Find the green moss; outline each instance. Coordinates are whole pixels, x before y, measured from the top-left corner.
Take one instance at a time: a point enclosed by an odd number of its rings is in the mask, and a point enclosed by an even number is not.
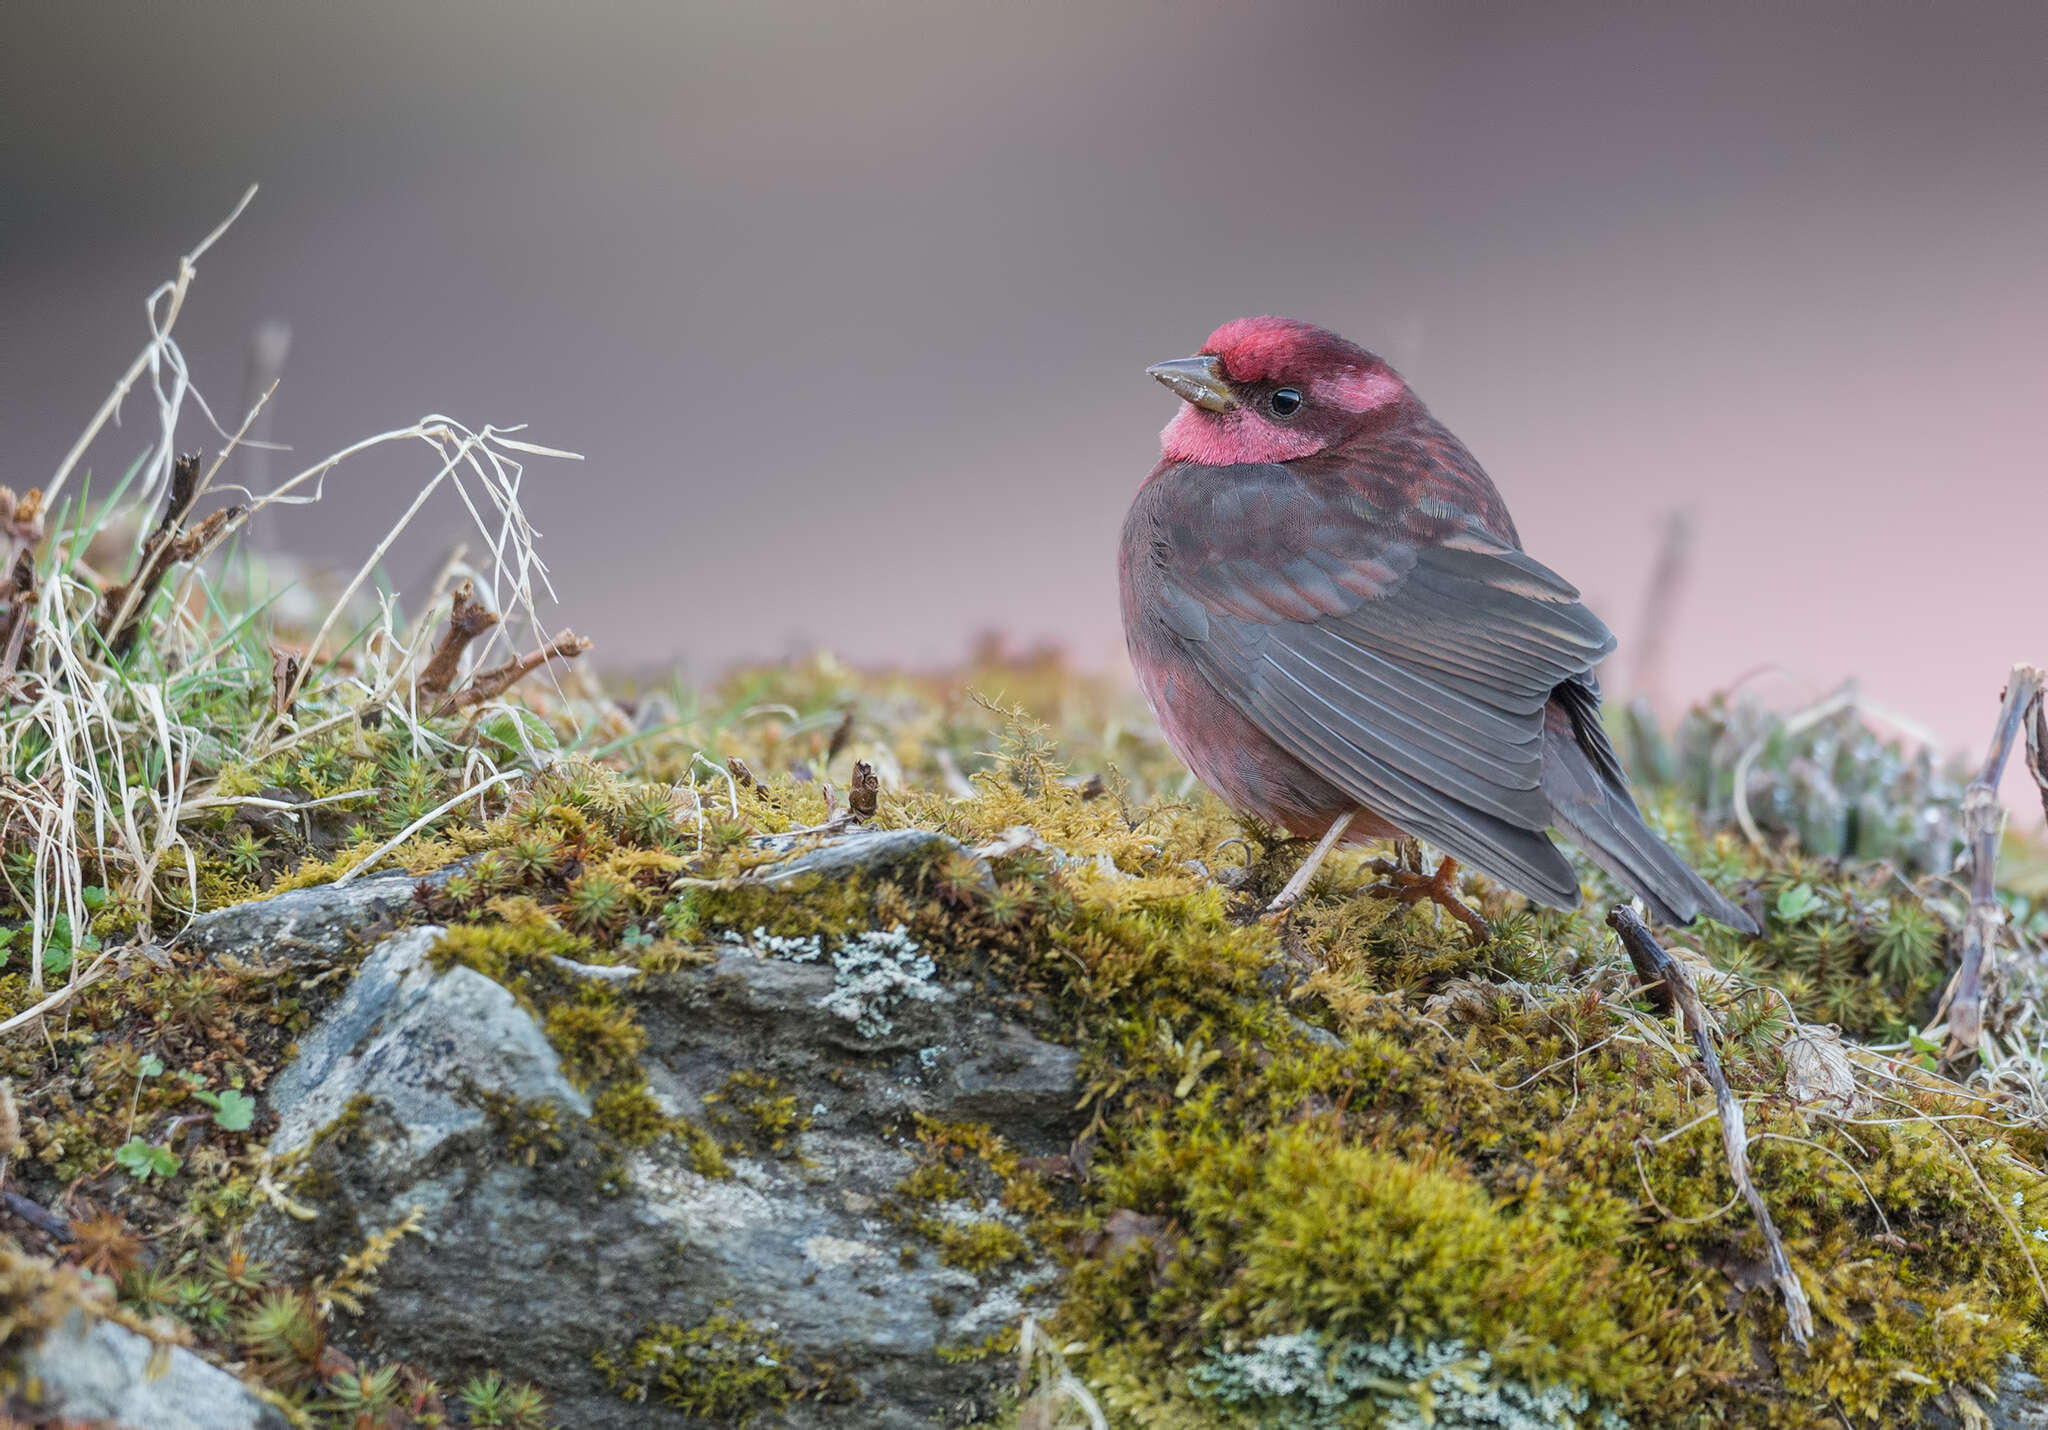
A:
[[[647,1037],[634,1012],[604,991],[591,989],[580,1002],[558,1004],[547,1011],[543,1025],[544,1034],[562,1058],[565,1073],[580,1088],[631,1076],[637,1071]]]
[[[778,1078],[752,1070],[738,1070],[729,1075],[722,1091],[705,1097],[706,1104],[731,1109],[712,1112],[713,1120],[735,1129],[754,1147],[775,1154],[785,1154],[793,1136],[810,1128],[813,1118],[800,1110],[797,1095],[782,1092]]]
[[[626,1145],[636,1147],[645,1146],[674,1131],[676,1121],[663,1113],[643,1081],[615,1083],[593,1099],[592,1122]]]
[[[1016,1327],[1006,1327],[970,1344],[954,1346],[942,1344],[936,1347],[934,1353],[941,1362],[949,1364],[971,1364],[1006,1357],[1015,1353],[1020,1338]]]
[[[687,1329],[673,1323],[658,1323],[622,1351],[597,1351],[592,1362],[611,1389],[630,1402],[644,1402],[651,1396],[689,1416],[742,1427],[756,1416],[789,1403],[799,1390],[789,1346],[772,1331],[721,1310]]]
[[[1031,1251],[1030,1240],[1014,1228],[1000,1221],[981,1220],[963,1224],[942,1222],[930,1226],[930,1233],[939,1244],[941,1263],[980,1275],[999,1266],[1027,1258]]]

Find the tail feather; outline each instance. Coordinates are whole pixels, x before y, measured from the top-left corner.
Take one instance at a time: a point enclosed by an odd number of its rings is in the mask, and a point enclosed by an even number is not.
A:
[[[1626,786],[1604,775],[1579,741],[1569,714],[1554,704],[1548,709],[1544,739],[1543,786],[1550,803],[1554,824],[1600,866],[1640,897],[1660,923],[1686,926],[1703,914],[1751,936],[1759,932],[1753,919],[1714,889],[1649,830]]]

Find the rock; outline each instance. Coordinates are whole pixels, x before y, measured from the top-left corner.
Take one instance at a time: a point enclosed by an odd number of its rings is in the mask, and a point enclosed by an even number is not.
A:
[[[318,885],[214,911],[194,919],[178,941],[216,957],[224,955],[259,961],[331,957],[344,951],[349,933],[365,930],[404,911],[413,901],[414,889],[422,882],[438,887],[468,864],[461,860],[421,877],[400,870],[366,876],[345,886]]]
[[[118,1425],[123,1430],[288,1430],[288,1417],[236,1378],[183,1348],[173,1348],[153,1375],[150,1363],[158,1348],[145,1337],[114,1322],[92,1319],[77,1311],[21,1355],[13,1370],[23,1388],[8,1400],[5,1411],[18,1422],[36,1425],[54,1422]]]
[[[882,830],[855,829],[759,872],[764,883],[779,885],[812,878],[845,879],[855,876],[871,877],[907,864],[927,863],[944,851],[963,849],[957,842],[935,831],[911,829]],[[780,853],[802,848],[813,836],[779,835],[755,841],[758,848]]]
[[[320,1213],[309,1223],[267,1209],[252,1229],[252,1249],[302,1275],[322,1274],[371,1235],[422,1209],[420,1232],[399,1242],[351,1331],[364,1355],[402,1357],[448,1384],[492,1367],[542,1386],[558,1421],[596,1430],[734,1423],[734,1407],[695,1421],[653,1392],[643,1404],[624,1401],[592,1362],[600,1354],[624,1363],[635,1343],[665,1325],[685,1334],[731,1316],[776,1347],[768,1373],[802,1395],[752,1423],[798,1427],[925,1427],[992,1414],[1010,1359],[940,1355],[986,1349],[1030,1309],[1044,1309],[1058,1268],[1017,1235],[1023,1222],[991,1200],[908,1201],[899,1186],[920,1165],[914,1116],[991,1126],[1021,1155],[1066,1152],[1075,1133],[1077,1055],[1035,1036],[988,991],[930,981],[931,961],[902,934],[885,930],[826,949],[808,940],[721,943],[705,965],[644,975],[623,991],[647,1036],[641,1067],[660,1110],[702,1130],[630,1148],[589,1120],[592,1101],[568,1085],[534,1018],[506,991],[465,967],[436,974],[424,958],[437,931],[420,928],[389,939],[368,958],[348,995],[322,1017],[270,1094],[281,1118],[272,1151],[307,1151],[291,1194]],[[864,831],[789,859],[768,881],[862,876],[957,845],[924,831]],[[977,1271],[944,1263],[934,1231],[973,1223],[1016,1253]],[[705,1131],[722,1141],[729,1175],[698,1156]],[[570,966],[572,978],[606,980],[611,970]]]
[[[1987,1397],[1969,1398],[1966,1407],[1957,1405],[1954,1390],[1936,1397],[1920,1422],[1924,1430],[2048,1430],[2048,1389],[2015,1358],[2009,1358],[2000,1377],[1995,1402]]]
[[[369,1097],[404,1130],[404,1156],[426,1158],[451,1136],[480,1128],[486,1120],[475,1094],[481,1088],[523,1102],[552,1102],[587,1118],[590,1104],[563,1076],[558,1057],[532,1018],[502,986],[464,966],[437,973],[426,957],[443,930],[426,925],[386,939],[366,960],[347,992],[303,1041],[299,1055],[275,1080],[268,1096],[280,1120],[270,1146],[279,1156],[301,1150],[359,1097]]]

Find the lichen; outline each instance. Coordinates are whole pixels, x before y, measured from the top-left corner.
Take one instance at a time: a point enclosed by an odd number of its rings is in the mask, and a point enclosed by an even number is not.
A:
[[[1491,1374],[1491,1357],[1458,1341],[1419,1344],[1404,1340],[1340,1341],[1324,1334],[1296,1333],[1264,1337],[1246,1350],[1228,1351],[1212,1346],[1188,1378],[1196,1396],[1247,1412],[1269,1430],[1336,1430],[1365,1418],[1383,1430],[1627,1430],[1627,1422],[1610,1410],[1592,1411],[1585,1391],[1558,1385],[1540,1389]]]

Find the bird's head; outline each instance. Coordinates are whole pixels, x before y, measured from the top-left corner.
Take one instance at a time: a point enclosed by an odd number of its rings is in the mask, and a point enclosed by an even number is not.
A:
[[[1182,399],[1182,407],[1161,434],[1165,459],[1211,465],[1282,462],[1309,456],[1345,441],[1373,418],[1409,399],[1409,390],[1401,378],[1378,357],[1330,331],[1296,320],[1263,316],[1236,319],[1214,330],[1197,356],[1159,363],[1146,371]]]

